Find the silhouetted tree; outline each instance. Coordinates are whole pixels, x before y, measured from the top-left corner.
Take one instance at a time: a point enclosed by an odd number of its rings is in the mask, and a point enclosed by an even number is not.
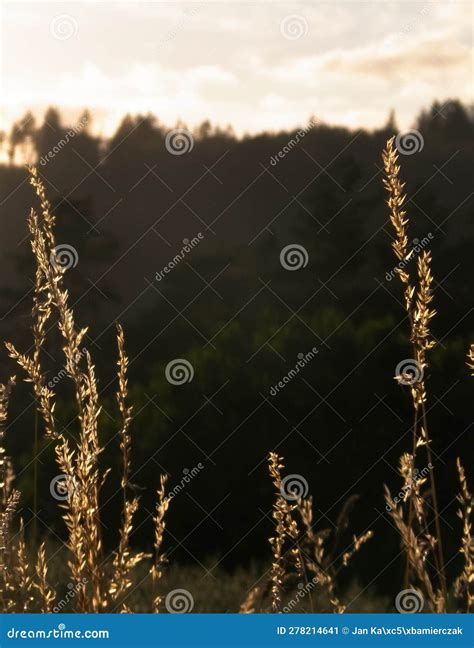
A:
[[[387,131],[394,133],[398,131],[398,126],[396,120],[395,110],[391,109],[386,123],[384,128]]]
[[[443,103],[436,101],[428,111],[423,111],[417,121],[417,126],[422,133],[430,134],[434,137],[443,137],[452,141],[467,141],[472,137],[474,130],[474,123],[468,112],[458,100],[450,100]]]
[[[29,110],[21,119],[13,124],[9,140],[10,145],[9,154],[10,165],[12,165],[14,161],[16,151],[19,146],[23,147],[24,158],[26,159],[28,146],[33,145],[36,128],[35,119],[32,113]]]
[[[36,130],[35,137],[35,143],[37,154],[40,159],[44,156],[51,152],[61,139],[64,133],[64,129],[61,122],[61,117],[59,112],[56,108],[50,107],[45,114],[43,122],[40,127]]]

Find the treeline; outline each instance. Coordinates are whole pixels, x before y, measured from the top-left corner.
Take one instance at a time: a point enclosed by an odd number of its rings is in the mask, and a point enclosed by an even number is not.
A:
[[[41,123],[30,110],[14,123],[9,131],[0,130],[0,148],[8,157],[9,164],[22,164],[26,162],[43,166],[75,139],[76,146],[86,152],[89,161],[102,162],[120,142],[136,132],[135,142],[143,144],[147,140],[148,146],[162,142],[171,128],[162,125],[154,115],[126,115],[110,139],[93,135],[93,116],[89,110],[84,110],[74,124],[65,124],[58,109],[51,107],[46,111]],[[211,137],[235,139],[232,127],[228,126],[224,129],[219,126],[214,126],[207,120],[189,132],[198,140],[206,139]],[[174,128],[188,130],[185,124],[179,121]]]

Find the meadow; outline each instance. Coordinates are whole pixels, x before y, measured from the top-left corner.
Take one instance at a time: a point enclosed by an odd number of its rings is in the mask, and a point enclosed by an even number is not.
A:
[[[268,541],[268,560],[227,572],[214,569],[203,586],[203,570],[175,566],[166,549],[168,512],[175,502],[167,475],[163,472],[156,484],[150,550],[137,550],[132,541],[142,498],[132,479],[134,440],[139,433],[135,426],[125,333],[119,323],[116,327],[116,405],[120,421],[116,436],[121,460],[119,487],[122,509],[114,531],[119,540],[113,552],[103,538],[113,533],[102,522],[103,491],[113,469],[104,462],[104,441],[101,432],[101,404],[93,352],[84,347],[88,328],[81,325],[71,302],[67,270],[57,254],[56,219],[38,169],[30,168],[30,182],[36,194],[38,207],[32,209],[27,220],[35,266],[30,347],[26,351],[7,341],[7,351],[33,392],[36,412],[35,445],[27,450],[34,456],[43,437],[53,444],[58,476],[52,485],[67,534],[64,544],[49,537],[38,545],[22,522],[22,498],[15,482],[15,458],[5,452],[9,403],[15,398],[15,377],[0,388],[0,482],[2,497],[0,524],[0,599],[3,612],[174,612],[239,611],[243,613],[305,611],[331,612],[396,610],[400,612],[472,612],[474,605],[474,546],[472,536],[472,498],[464,470],[468,457],[457,457],[458,488],[453,495],[459,521],[456,531],[456,574],[451,578],[445,549],[439,500],[438,465],[433,451],[426,379],[435,342],[431,330],[434,316],[432,258],[429,249],[414,250],[408,230],[410,222],[398,152],[392,136],[383,150],[383,167],[389,220],[393,229],[394,277],[399,280],[409,339],[408,361],[396,368],[395,381],[411,404],[410,443],[399,459],[398,491],[385,487],[385,508],[400,545],[401,576],[395,600],[371,595],[369,587],[344,581],[344,571],[358,555],[385,541],[370,527],[352,533],[354,511],[365,504],[349,494],[331,529],[317,515],[306,483],[285,469],[285,460],[273,446],[267,448],[268,479],[273,488],[272,533]],[[55,372],[63,371],[71,386],[70,410],[75,408],[73,432],[66,431],[57,418],[57,395],[45,363],[48,339],[55,334],[62,341],[63,363]],[[466,372],[474,371],[474,343],[466,350]],[[259,508],[258,491],[245,506]],[[34,498],[40,497],[35,479]],[[32,470],[40,469],[34,460]]]

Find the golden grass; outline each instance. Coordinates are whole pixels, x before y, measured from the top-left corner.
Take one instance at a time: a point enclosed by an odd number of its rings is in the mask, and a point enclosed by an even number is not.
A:
[[[456,580],[454,584],[454,594],[461,606],[461,610],[471,614],[474,610],[474,544],[472,534],[472,523],[471,519],[474,506],[474,496],[469,492],[464,469],[458,457],[457,464],[460,482],[460,493],[457,498],[460,505],[458,512],[458,517],[462,520],[463,528],[460,551],[464,559],[464,567],[462,572]]]
[[[435,344],[430,331],[430,322],[437,312],[429,307],[433,299],[432,288],[431,253],[424,251],[418,258],[415,277],[403,269],[397,271],[404,289],[405,304],[410,326],[410,338],[415,363],[419,371],[417,379],[410,385],[414,414],[411,454],[405,453],[400,460],[400,473],[404,482],[404,498],[400,505],[392,500],[390,493],[386,487],[386,500],[396,526],[401,536],[407,559],[404,586],[418,586],[433,612],[446,612],[448,593],[444,564],[443,546],[436,483],[426,410],[427,395],[424,378],[424,372],[427,366],[427,353]],[[405,186],[400,179],[400,170],[394,136],[387,143],[383,156],[385,175],[384,183],[388,193],[389,216],[396,235],[392,246],[398,261],[409,261],[414,252],[409,250],[407,228],[409,221],[404,207],[406,202]],[[421,449],[425,451],[425,460],[421,467],[428,465],[430,486],[429,492],[423,494],[422,487],[427,480],[417,478],[417,463]],[[474,574],[464,552],[466,567],[461,580],[468,578],[474,581]],[[470,531],[470,525],[465,520],[463,547],[467,541],[465,537],[466,531]],[[464,497],[468,497],[466,484],[461,476]],[[471,345],[469,356],[472,362],[474,354],[474,345]],[[404,376],[396,376],[399,382],[405,385]],[[463,509],[469,518],[472,507]],[[430,558],[434,560],[434,569],[429,568]],[[429,531],[434,526],[434,535]]]
[[[163,548],[169,499],[166,495],[166,475],[160,477],[154,521],[154,555],[131,551],[130,541],[140,503],[130,486],[133,408],[128,402],[128,365],[123,328],[117,326],[117,404],[121,419],[118,432],[122,463],[121,485],[123,504],[118,546],[111,556],[103,556],[100,492],[110,470],[100,469],[99,460],[102,450],[98,426],[100,407],[94,364],[90,354],[82,348],[87,329],[78,329],[60,263],[54,263],[55,219],[37,171],[33,167],[30,178],[40,203],[40,216],[32,209],[28,219],[32,251],[36,262],[35,285],[32,312],[33,343],[31,353],[23,354],[8,342],[9,354],[26,374],[25,380],[31,383],[46,437],[54,444],[57,465],[69,494],[61,504],[68,538],[67,576],[74,592],[72,607],[75,612],[134,612],[130,596],[136,586],[136,574],[151,560],[148,576],[151,594],[148,610],[159,613],[164,607],[158,587],[166,560]],[[387,488],[384,493],[395,526],[399,533],[406,556],[404,586],[419,590],[431,611],[445,612],[450,589],[464,612],[474,608],[474,547],[471,521],[473,502],[460,459],[457,464],[460,480],[459,511],[462,527],[460,550],[464,567],[449,589],[446,582],[435,478],[426,410],[427,393],[423,376],[409,386],[413,407],[412,450],[401,455],[399,471],[404,485],[402,502],[395,502]],[[306,593],[311,611],[346,611],[339,592],[338,576],[358,550],[373,536],[369,529],[343,547],[342,535],[348,526],[348,515],[357,498],[351,496],[344,506],[334,529],[319,529],[314,525],[312,499],[288,498],[283,491],[283,459],[271,451],[268,468],[276,492],[272,514],[275,530],[270,540],[273,560],[267,573],[248,593],[241,606],[241,613],[291,611],[285,600],[297,583]],[[54,611],[63,608],[48,581],[48,559],[44,543],[38,548],[35,561],[29,560],[22,520],[15,533],[13,520],[21,495],[13,487],[14,476],[11,461],[5,456],[4,437],[9,397],[14,383],[14,378],[0,388],[0,608],[2,612]],[[409,324],[413,358],[422,371],[428,366],[427,354],[434,345],[429,326],[433,317],[431,256],[425,250],[417,260],[416,273],[399,270]],[[48,331],[55,323],[62,338],[65,371],[73,386],[77,415],[77,435],[71,438],[58,429],[55,416],[56,393],[48,386],[42,362]],[[406,262],[411,256],[407,232],[409,221],[404,207],[406,200],[393,138],[388,141],[383,156],[390,219],[395,231],[393,247],[397,260]],[[418,479],[415,471],[423,451],[430,476]],[[474,343],[468,354],[468,366],[474,371]]]
[[[288,604],[284,605],[283,598],[284,593],[298,587],[308,599],[310,611],[343,613],[346,607],[338,595],[337,577],[341,570],[347,566],[353,556],[374,534],[369,530],[359,536],[353,536],[352,541],[344,549],[340,546],[341,534],[347,528],[349,511],[357,498],[353,497],[347,501],[337,521],[335,529],[317,529],[313,521],[313,505],[311,496],[305,499],[300,497],[288,498],[281,472],[284,467],[283,459],[272,451],[268,457],[269,473],[275,488],[275,500],[272,514],[275,525],[275,533],[269,540],[272,550],[272,564],[267,574],[267,578],[263,577],[260,584],[250,590],[240,609],[241,613],[290,611]]]
[[[129,431],[133,409],[127,405],[127,357],[125,351],[123,330],[118,326],[118,382],[117,401],[122,420],[119,433],[123,462],[122,490],[123,494],[123,509],[119,545],[112,561],[112,570],[108,570],[103,553],[99,494],[110,470],[100,471],[99,457],[103,449],[100,444],[98,426],[100,407],[94,365],[90,354],[82,349],[86,328],[79,329],[76,325],[73,309],[69,306],[69,294],[64,285],[64,268],[54,261],[56,243],[54,231],[55,220],[36,169],[31,169],[31,182],[40,201],[41,220],[33,209],[28,220],[31,237],[31,244],[36,263],[35,292],[32,312],[34,345],[30,355],[20,353],[11,343],[7,344],[8,353],[26,373],[26,380],[32,384],[46,435],[53,440],[58,467],[65,480],[68,496],[61,505],[68,536],[70,581],[75,591],[73,606],[79,612],[129,611],[125,601],[126,595],[132,585],[131,571],[146,557],[144,553],[131,553],[129,541],[133,526],[133,517],[139,506],[138,497],[128,497],[131,441]],[[64,365],[67,375],[73,384],[77,411],[78,439],[75,443],[58,430],[55,419],[55,393],[48,387],[42,363],[42,354],[47,332],[47,325],[54,313],[57,318],[57,326],[63,340]],[[43,611],[53,609],[56,595],[48,585],[44,545],[39,551],[35,574],[30,574],[23,537],[20,533],[16,563],[11,570],[4,570],[7,590],[18,585],[23,593],[23,612],[39,604]],[[156,518],[156,552],[160,551],[164,528],[164,516],[168,503],[163,504],[165,479],[161,480]],[[17,495],[10,493],[5,501],[2,517],[2,537],[6,537],[12,512],[17,502]],[[6,417],[7,388],[2,389],[1,423]],[[155,565],[151,571],[154,583],[161,576]],[[153,602],[152,609],[158,612],[158,599]],[[157,559],[157,565],[164,560],[161,554]],[[40,596],[36,601],[33,590]]]

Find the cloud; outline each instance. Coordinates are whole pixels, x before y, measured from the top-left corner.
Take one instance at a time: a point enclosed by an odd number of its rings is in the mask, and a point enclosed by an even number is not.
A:
[[[296,58],[279,66],[261,69],[261,75],[278,82],[286,81],[291,84],[305,82],[309,83],[314,82],[318,74],[332,74],[352,76],[371,77],[388,81],[393,78],[400,79],[409,78],[415,75],[430,75],[435,72],[439,76],[439,71],[460,70],[468,74],[471,68],[472,49],[456,41],[449,33],[429,34],[420,38],[409,37],[402,33],[392,34],[380,41],[358,47],[333,49],[321,54]]]
[[[174,124],[179,116],[191,126],[207,118],[222,125],[231,122],[237,132],[289,128],[305,122],[312,113],[322,119],[351,126],[380,126],[393,106],[402,127],[409,126],[415,115],[435,98],[458,96],[464,100],[471,100],[472,6],[455,2],[355,2],[336,0],[330,3],[216,2],[189,3],[194,12],[186,12],[180,2],[111,2],[5,3],[4,52],[2,106],[8,108],[8,120],[27,108],[54,104],[71,108],[88,106],[101,115],[109,114],[107,130],[125,112],[155,112],[164,123]],[[51,37],[50,25],[56,14],[71,14],[77,24],[77,33],[65,42]],[[295,41],[283,38],[280,22],[291,14],[301,14],[308,27],[303,36]]]
[[[325,55],[322,66],[326,71],[347,74],[356,74],[364,76],[372,76],[386,80],[391,78],[402,79],[418,75],[422,77],[434,74],[438,75],[441,70],[444,74],[451,69],[463,68],[468,73],[471,60],[471,53],[468,47],[460,43],[454,42],[451,35],[430,35],[419,40],[410,39],[408,35],[401,32],[392,36],[384,42],[362,48]]]

